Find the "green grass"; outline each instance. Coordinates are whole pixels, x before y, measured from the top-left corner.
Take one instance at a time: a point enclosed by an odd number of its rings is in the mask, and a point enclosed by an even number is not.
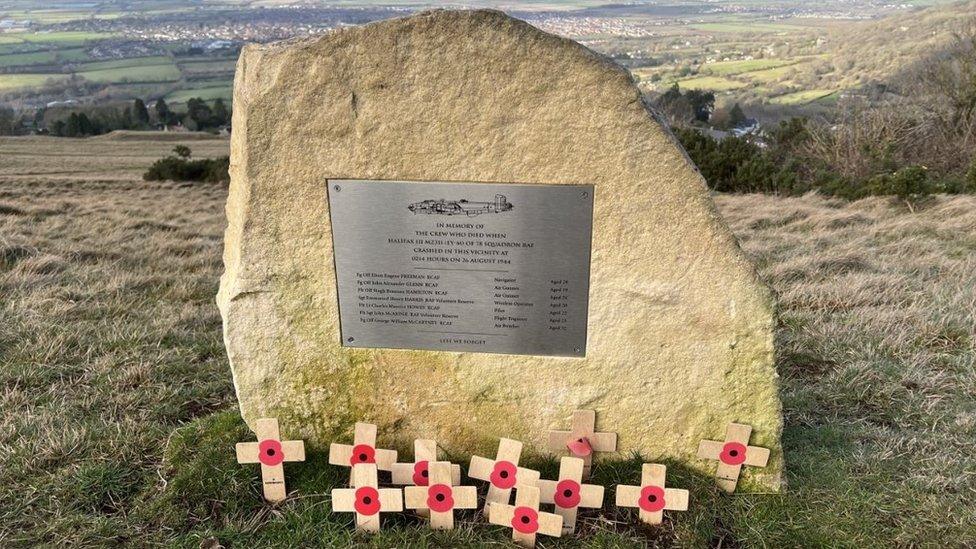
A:
[[[167,65],[141,66],[85,71],[77,72],[78,75],[93,82],[104,83],[147,82],[171,82],[179,80],[181,76],[179,69],[173,64]]]
[[[788,75],[798,70],[797,63],[788,65],[745,73],[738,75],[740,77],[767,84],[772,83],[778,83]]]
[[[23,42],[18,42],[14,43],[4,43],[0,44],[0,55],[27,53],[31,53],[39,51],[44,51],[44,47],[37,45],[27,44]],[[0,38],[2,38],[1,34]]]
[[[112,69],[121,69],[133,67],[142,67],[166,65],[173,65],[173,60],[166,56],[150,56],[148,57],[142,57],[93,62],[80,65],[76,68],[79,72],[96,71]]]
[[[48,50],[25,53],[20,53],[0,55],[0,67],[40,65],[56,64],[56,63],[84,61],[89,59],[88,55],[83,48],[75,48],[73,49]]]
[[[63,32],[46,32],[24,33],[15,33],[7,36],[14,37],[24,42],[34,43],[51,44],[57,45],[62,47],[79,46],[83,45],[89,42],[110,38],[115,35],[108,33],[103,33],[79,31],[67,31]]]
[[[508,531],[479,523],[473,513],[462,514],[457,533],[432,533],[408,515],[384,517],[385,530],[374,538],[353,533],[351,516],[331,513],[329,491],[347,478],[346,469],[329,466],[322,448],[310,448],[307,462],[285,467],[292,498],[275,507],[261,501],[259,467],[234,463],[233,443],[253,438],[238,416],[214,298],[220,273],[226,190],[215,186],[112,181],[95,166],[100,162],[136,173],[153,159],[142,152],[153,143],[97,140],[0,139],[0,327],[0,444],[4,449],[0,480],[0,546],[77,546],[272,547],[507,547]],[[761,275],[779,295],[777,370],[781,376],[785,418],[786,490],[781,494],[719,494],[710,480],[672,464],[668,485],[692,490],[690,511],[667,514],[663,527],[637,528],[634,512],[607,508],[582,514],[580,537],[543,541],[544,547],[967,547],[976,537],[976,408],[972,402],[976,389],[976,269],[976,197],[941,197],[917,205],[915,214],[897,201],[877,198],[851,204],[815,197],[717,196],[717,205]],[[596,464],[594,481],[609,486],[637,481],[639,461],[623,456]],[[51,179],[79,164],[87,165],[92,178]],[[556,464],[537,455],[528,462],[552,476]],[[24,178],[12,165],[51,173]]]
[[[176,58],[178,64],[183,67],[215,69],[223,69],[227,68],[234,69],[237,62],[237,58],[194,58],[190,59],[184,58]]]
[[[51,82],[59,82],[67,79],[67,75],[61,74],[0,74],[0,90],[7,91],[18,89],[37,88],[45,85]]]
[[[727,91],[742,88],[749,84],[731,79],[713,76],[699,76],[677,81],[679,85],[682,89],[693,89],[717,91]]]
[[[271,507],[262,502],[258,467],[237,465],[232,452],[209,449],[232,449],[235,442],[254,439],[236,412],[229,411],[200,420],[178,431],[171,439],[163,459],[163,472],[169,480],[166,493],[148,502],[141,511],[164,527],[180,531],[189,523],[199,522],[203,527],[176,535],[172,541],[177,547],[198,544],[200,539],[214,538],[226,545],[237,546],[320,547],[484,547],[487,543],[508,546],[511,530],[485,524],[476,510],[456,513],[457,530],[444,533],[432,533],[422,521],[407,514],[387,515],[382,518],[383,530],[373,537],[354,532],[351,515],[332,513],[330,495],[331,489],[347,487],[349,469],[329,466],[326,452],[310,450],[305,462],[287,466],[287,487],[296,496],[275,509],[277,517],[270,520],[261,518],[257,530],[248,525],[257,517],[266,517]],[[664,528],[647,529],[636,526],[636,512],[629,510],[611,510],[604,514],[614,523],[603,521],[599,512],[582,512],[577,537],[558,544],[565,547],[598,547],[610,544],[621,547],[636,547],[640,544],[674,538],[688,546],[704,544],[712,534],[709,524],[718,514],[678,517]],[[710,480],[690,473],[680,466],[672,465],[669,469],[669,482],[693,489],[701,506],[715,510],[724,508],[714,502],[732,499],[720,495]],[[592,482],[607,485],[639,482],[641,459],[606,461],[594,468]],[[553,477],[559,470],[555,460],[536,456],[523,463]],[[483,485],[479,482],[466,478],[461,481],[466,485]],[[224,502],[215,515],[215,497]],[[543,544],[552,545],[551,540],[541,539]]]
[[[770,98],[769,102],[773,104],[782,105],[800,105],[809,103],[829,96],[836,92],[833,90],[816,90],[806,90],[777,96]]]
[[[840,98],[842,92],[839,90],[819,98],[815,100],[817,103],[827,105],[836,105]]]
[[[701,67],[701,71],[718,76],[729,76],[778,67],[795,63],[797,61],[790,59],[755,59],[751,60],[743,60],[725,61],[706,64]]]
[[[231,99],[233,94],[232,86],[231,82],[226,84],[208,87],[178,90],[167,95],[165,98],[168,103],[177,104],[185,103],[193,98],[199,98],[210,101],[220,98],[227,100]]]
[[[697,23],[688,26],[695,30],[710,32],[729,33],[773,32],[777,33],[782,32],[795,32],[801,29],[798,25],[793,25],[766,23],[751,21],[731,21],[727,22]]]
[[[69,10],[30,10],[32,11],[6,12],[5,16],[18,20],[24,20],[29,19],[37,23],[50,24],[60,23],[89,18],[93,15],[93,11]]]
[[[204,75],[212,73],[233,73],[236,68],[236,60],[214,60],[210,61],[194,61],[190,62],[182,61],[178,61],[179,67],[185,74]]]

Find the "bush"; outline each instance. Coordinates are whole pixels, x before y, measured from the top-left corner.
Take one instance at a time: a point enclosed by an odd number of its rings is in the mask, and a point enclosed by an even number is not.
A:
[[[142,177],[147,181],[191,181],[217,183],[229,183],[229,157],[221,157],[213,159],[202,159],[194,160],[190,159],[191,152],[189,148],[179,144],[173,151],[179,156],[169,156],[156,161]]]
[[[793,119],[782,123],[768,131],[763,144],[750,136],[727,136],[720,141],[694,128],[680,127],[674,129],[675,134],[712,189],[721,192],[746,193],[758,192],[793,195],[814,191],[851,200],[872,196],[896,196],[909,203],[932,194],[943,193],[951,194],[976,193],[976,159],[965,177],[937,176],[921,165],[910,165],[897,169],[890,166],[874,168],[881,172],[867,177],[840,173],[828,164],[798,153],[811,136],[804,119]]]
[[[710,188],[722,192],[765,192],[791,194],[802,192],[800,179],[792,162],[777,163],[769,152],[765,151],[749,137],[736,137],[730,136],[720,141],[710,136],[689,128],[676,128],[675,133],[690,157],[698,167]]]
[[[938,191],[930,180],[927,169],[921,166],[910,166],[901,169],[891,174],[876,175],[868,180],[865,186],[866,195],[894,195],[904,200],[914,200],[931,194]]]

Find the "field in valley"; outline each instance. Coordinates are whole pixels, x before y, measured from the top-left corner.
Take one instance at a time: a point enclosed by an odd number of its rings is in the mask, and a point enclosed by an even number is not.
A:
[[[861,95],[874,84],[897,81],[902,73],[942,49],[973,17],[975,3],[944,0],[905,3],[799,2],[732,2],[727,0],[664,3],[648,2],[625,3],[590,0],[513,1],[470,0],[458,6],[502,8],[550,32],[578,40],[630,67],[646,91],[662,92],[676,83],[683,88],[716,91],[720,106],[738,102],[775,108],[830,105],[834,94]],[[443,5],[419,0],[405,3],[348,0],[321,4],[322,12],[299,0],[214,0],[202,3],[183,0],[125,1],[92,0],[67,9],[48,9],[40,0],[0,0],[0,22],[19,26],[0,30],[0,96],[37,105],[66,98],[96,100],[164,97],[169,103],[184,103],[191,97],[229,99],[237,50],[244,43],[276,40],[436,7]]]
[[[661,92],[676,83],[682,88],[714,91],[720,104],[742,103],[799,106],[824,103],[828,105],[835,94],[863,95],[873,85],[882,83],[895,84],[917,64],[946,47],[954,35],[972,24],[975,2],[936,3],[932,8],[923,11],[910,10],[874,20],[854,21],[841,18],[799,17],[779,18],[774,22],[755,17],[743,18],[728,14],[717,15],[703,23],[675,24],[659,27],[654,37],[641,41],[609,40],[597,47],[615,51],[639,48],[646,59],[637,58],[630,66],[644,89]]]
[[[226,189],[208,184],[146,183],[138,178],[147,165],[182,141],[198,156],[226,155],[226,140],[170,135],[119,134],[92,139],[0,138],[0,422],[0,499],[0,546],[168,544],[187,547],[325,546],[428,547],[506,545],[506,529],[474,525],[474,514],[463,514],[458,532],[430,534],[416,518],[383,518],[390,529],[372,539],[352,533],[350,516],[330,514],[329,489],[346,479],[346,470],[330,467],[323,452],[311,451],[307,462],[286,467],[293,498],[277,508],[262,503],[258,468],[235,464],[232,443],[252,437],[238,417],[214,299],[220,273]],[[815,196],[791,198],[719,195],[716,203],[764,278],[779,295],[778,363],[785,411],[786,488],[779,494],[722,495],[705,479],[675,465],[669,469],[669,484],[692,489],[692,506],[688,513],[669,513],[662,528],[637,528],[630,512],[583,513],[581,538],[543,541],[543,547],[960,547],[976,545],[976,252],[976,196],[937,197],[910,208],[894,199],[874,198],[851,203]],[[595,480],[608,485],[639,480],[639,459],[598,463]],[[554,461],[535,455],[533,463],[552,475]]]
[[[221,88],[218,96],[212,90],[210,95],[229,99],[236,58],[234,53],[216,52],[188,54],[179,47],[157,48],[147,54],[138,49],[122,58],[112,57],[104,58],[105,53],[95,54],[100,50],[105,50],[121,39],[112,33],[82,32],[14,32],[0,35],[0,93],[11,93],[55,87],[72,79],[84,83],[113,86],[116,94],[164,96],[170,103],[185,103],[188,98],[182,93],[202,87]]]

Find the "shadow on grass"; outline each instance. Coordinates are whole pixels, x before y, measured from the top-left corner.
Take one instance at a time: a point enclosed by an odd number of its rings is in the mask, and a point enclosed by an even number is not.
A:
[[[225,546],[422,547],[483,547],[487,545],[509,546],[511,530],[486,524],[475,510],[456,513],[456,530],[449,532],[431,532],[422,520],[408,513],[383,515],[383,530],[375,536],[355,533],[352,514],[331,512],[331,489],[346,486],[349,469],[329,465],[325,452],[309,451],[305,462],[285,464],[289,499],[276,506],[262,500],[259,466],[235,463],[234,443],[254,438],[236,411],[226,411],[201,419],[175,432],[169,441],[160,477],[166,483],[136,506],[146,522],[172,534],[171,541],[184,546],[211,546],[215,541]],[[689,512],[665,512],[665,523],[654,528],[639,523],[636,509],[617,509],[613,504],[617,484],[639,484],[642,458],[634,454],[627,459],[597,460],[589,482],[607,487],[603,509],[581,510],[576,535],[558,539],[539,537],[540,547],[605,547],[736,546],[731,529],[739,506],[754,506],[782,499],[779,495],[726,495],[717,490],[712,479],[668,460],[668,486],[691,490],[691,503]],[[528,455],[523,465],[540,470],[544,478],[557,478],[558,458],[550,456]],[[464,477],[461,484],[478,486],[480,498],[485,494],[485,483]],[[380,472],[380,484],[389,482],[389,474]]]

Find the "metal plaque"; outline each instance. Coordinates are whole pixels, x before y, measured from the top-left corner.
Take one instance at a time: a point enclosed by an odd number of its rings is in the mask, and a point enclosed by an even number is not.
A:
[[[583,357],[585,353],[594,186],[590,185],[553,185],[329,180],[328,185],[343,346],[351,347],[390,348]]]

